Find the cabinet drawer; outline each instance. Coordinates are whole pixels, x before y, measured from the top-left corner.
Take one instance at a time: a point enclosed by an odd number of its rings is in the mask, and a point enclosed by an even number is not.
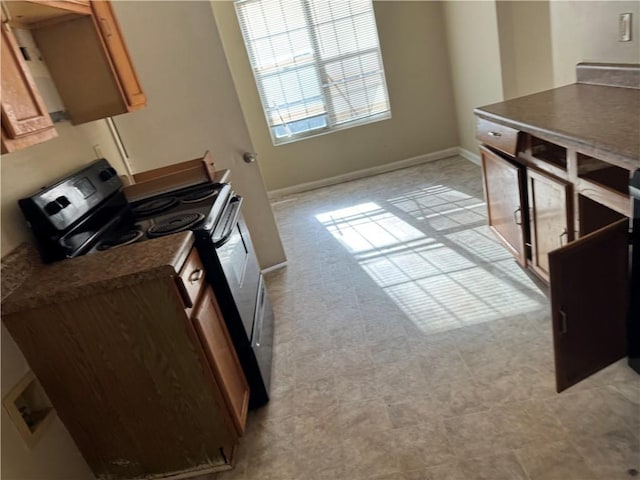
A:
[[[516,156],[518,140],[518,130],[513,129],[481,118],[477,118],[476,127],[476,138],[486,145],[490,146],[510,155]]]
[[[187,294],[191,300],[192,306],[196,304],[199,295],[205,283],[205,272],[203,266],[196,249],[193,248],[180,272],[180,277],[185,287]]]

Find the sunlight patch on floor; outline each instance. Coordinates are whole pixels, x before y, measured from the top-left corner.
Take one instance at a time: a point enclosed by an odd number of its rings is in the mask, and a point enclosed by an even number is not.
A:
[[[435,233],[430,236],[375,202],[368,202],[316,215],[317,219],[348,252],[352,254],[362,268],[420,330],[429,333],[439,332],[537,310],[545,305],[545,300],[529,277],[522,271],[499,243],[492,238],[491,233],[484,224],[484,203],[463,193],[441,186],[426,188],[389,200],[389,204],[415,219],[415,224]]]

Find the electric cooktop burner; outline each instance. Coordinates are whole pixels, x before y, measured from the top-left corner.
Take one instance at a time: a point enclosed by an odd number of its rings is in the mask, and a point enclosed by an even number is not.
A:
[[[137,229],[133,229],[114,237],[109,237],[101,241],[96,249],[102,251],[121,246],[128,245],[137,241],[144,235],[143,231]]]
[[[215,185],[206,185],[202,187],[195,188],[183,196],[180,197],[180,201],[183,203],[195,203],[214,196],[219,192],[219,188]]]
[[[131,208],[135,216],[144,216],[159,213],[172,208],[180,202],[176,197],[160,197],[162,198],[151,199],[138,204]]]
[[[165,221],[154,225],[148,229],[147,234],[150,238],[158,237],[186,230],[198,223],[205,218],[205,215],[198,213],[187,213],[179,215],[171,217]]]

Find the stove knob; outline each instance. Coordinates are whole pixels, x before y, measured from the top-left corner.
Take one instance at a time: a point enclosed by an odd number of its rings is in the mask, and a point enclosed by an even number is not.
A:
[[[54,215],[61,211],[62,209],[61,205],[56,201],[52,201],[45,205],[44,209],[50,216]]]
[[[115,169],[111,167],[108,167],[100,172],[99,174],[99,178],[104,182],[108,181],[110,178],[114,177],[117,173]]]
[[[66,196],[61,196],[57,198],[56,197],[56,201],[60,206],[62,208],[66,208],[71,203]]]

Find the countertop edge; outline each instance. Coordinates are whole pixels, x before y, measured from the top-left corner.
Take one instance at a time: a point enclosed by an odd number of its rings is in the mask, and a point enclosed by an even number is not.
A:
[[[86,262],[99,263],[103,258],[106,263],[112,257],[105,252],[84,256],[77,259],[65,260],[49,265],[41,264],[28,278],[23,280],[22,285],[16,289],[4,299],[0,308],[1,315],[8,315],[20,312],[68,302],[81,297],[91,296],[104,292],[128,287],[141,282],[163,277],[173,276],[177,275],[187,258],[194,243],[194,237],[190,231],[164,237],[167,242],[176,241],[172,249],[166,253],[166,258],[160,260],[152,265],[143,265],[142,261],[140,268],[136,269],[134,264],[130,270],[122,273],[117,271],[107,277],[94,280],[88,279],[86,283],[67,285],[52,285],[52,280],[45,283],[38,280],[46,270],[56,273],[56,269],[64,270],[69,268],[69,261],[75,261],[80,270]],[[128,248],[150,244],[145,242],[134,244],[110,251],[125,256]],[[38,285],[40,288],[32,288],[31,285]]]
[[[485,107],[478,107],[474,109],[474,114],[479,117],[534,135],[540,136],[542,139],[557,143],[565,143],[567,147],[586,151],[605,156],[618,166],[634,171],[640,167],[638,158],[631,157],[614,151],[609,148],[605,148],[589,139],[583,139],[561,132],[530,124],[487,111],[482,109]]]

